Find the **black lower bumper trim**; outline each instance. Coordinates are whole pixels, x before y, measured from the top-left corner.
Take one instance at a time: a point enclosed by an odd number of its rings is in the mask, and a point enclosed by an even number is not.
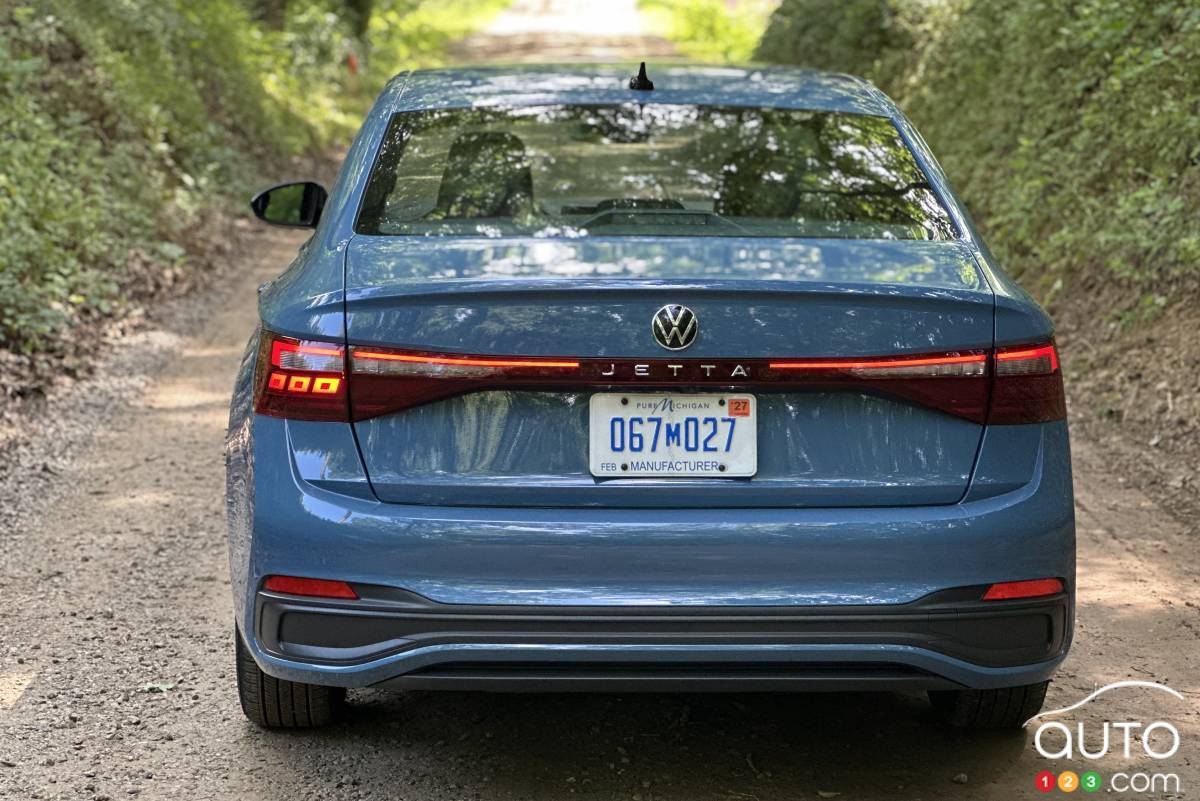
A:
[[[940,677],[907,666],[825,663],[820,665],[779,663],[768,666],[749,666],[726,663],[695,663],[687,664],[639,663],[571,664],[530,662],[484,663],[445,663],[407,673],[384,682],[379,687],[386,689],[413,690],[467,690],[533,692],[672,692],[682,690],[698,692],[757,692],[814,690],[829,691],[876,691],[957,689],[959,685]]]
[[[1064,647],[1069,616],[1067,595],[1015,601],[979,601],[984,588],[969,587],[935,593],[908,604],[812,607],[692,607],[463,606],[437,603],[411,593],[380,587],[357,587],[362,598],[352,601],[310,599],[265,592],[257,594],[258,636],[266,652],[286,658],[321,664],[359,664],[403,651],[443,644],[517,645],[526,644],[619,645],[657,645],[868,644],[912,646],[991,668],[1034,664],[1056,657]],[[429,682],[449,683],[435,672],[425,675]],[[779,668],[773,665],[769,673],[778,679]],[[482,670],[477,664],[463,669]]]

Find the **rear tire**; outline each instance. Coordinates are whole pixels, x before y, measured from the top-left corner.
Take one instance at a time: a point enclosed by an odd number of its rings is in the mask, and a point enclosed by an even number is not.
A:
[[[1049,681],[1033,684],[1004,688],[979,690],[969,689],[954,691],[929,691],[930,701],[943,720],[951,726],[972,729],[1012,729],[1019,728],[1042,708]]]
[[[235,631],[235,639],[238,694],[243,712],[251,721],[264,728],[301,729],[327,725],[340,717],[344,709],[345,689],[295,682],[274,678],[260,669],[243,642],[240,632]]]

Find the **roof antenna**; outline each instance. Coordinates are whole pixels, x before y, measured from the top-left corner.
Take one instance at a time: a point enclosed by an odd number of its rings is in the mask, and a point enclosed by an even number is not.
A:
[[[642,61],[637,75],[629,80],[629,89],[637,91],[650,91],[654,89],[654,83],[648,78],[646,70],[646,63]]]

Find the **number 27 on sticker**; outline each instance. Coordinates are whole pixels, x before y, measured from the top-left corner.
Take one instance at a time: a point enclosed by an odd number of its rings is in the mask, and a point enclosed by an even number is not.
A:
[[[748,417],[750,414],[750,400],[743,398],[733,398],[728,400],[729,414],[732,417]]]

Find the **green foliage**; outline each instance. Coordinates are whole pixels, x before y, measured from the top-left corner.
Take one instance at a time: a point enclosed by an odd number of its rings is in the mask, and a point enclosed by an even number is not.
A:
[[[0,118],[5,148],[0,173],[0,345],[24,352],[56,348],[72,325],[89,316],[110,314],[132,282],[152,291],[157,281],[153,271],[177,266],[192,228],[231,194],[242,194],[260,159],[273,159],[320,145],[326,132],[295,112],[280,97],[300,97],[296,71],[285,82],[275,80],[288,66],[288,52],[265,41],[236,0],[91,2],[84,0],[50,0],[11,7],[0,20]]]
[[[197,230],[217,212],[243,208],[245,194],[293,155],[318,152],[353,133],[369,100],[370,82],[350,68],[351,61],[364,59],[368,50],[354,35],[363,22],[355,14],[370,3],[329,0],[290,0],[279,24],[267,27],[252,15],[250,0],[0,0],[0,348],[28,354],[71,350],[71,333],[82,321],[121,313],[121,303],[151,296],[197,247]],[[502,8],[503,0],[378,0],[370,27],[381,62],[396,62],[396,69],[438,57],[447,41],[478,22],[483,11]]]
[[[444,64],[447,45],[486,26],[491,19],[511,4],[511,0],[458,0],[452,3],[441,0],[377,0],[375,10],[368,27],[368,39],[371,45],[369,78],[373,90],[379,90],[388,79],[406,69]]]
[[[776,3],[771,0],[685,0],[640,0],[639,7],[648,14],[653,27],[672,41],[683,55],[693,59],[711,62],[745,61],[752,55]]]
[[[891,60],[913,48],[912,24],[907,17],[920,2],[913,0],[784,0],[773,15],[757,49],[758,57],[769,61],[810,66],[825,70],[857,74],[891,74],[880,62],[881,58]]]
[[[1195,287],[1200,274],[1200,8],[1193,0],[947,0],[784,0],[758,50],[760,58],[852,72],[868,76],[899,101],[928,139],[1006,266],[1044,298],[1060,282],[1122,282],[1167,296],[1180,287]]]

